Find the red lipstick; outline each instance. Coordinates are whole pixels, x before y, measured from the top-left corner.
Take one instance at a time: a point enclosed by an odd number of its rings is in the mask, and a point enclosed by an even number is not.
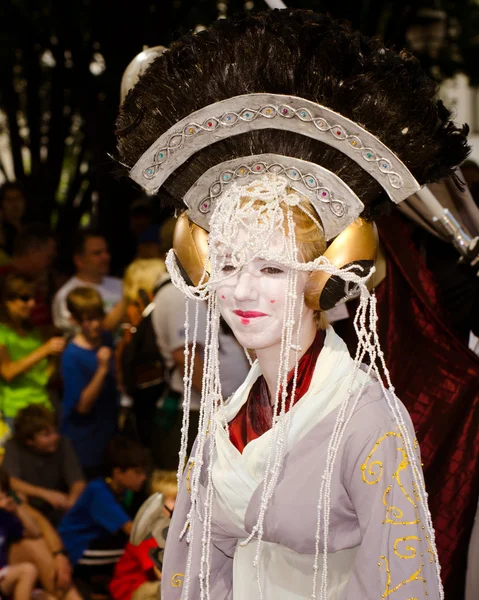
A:
[[[233,313],[242,318],[248,319],[267,316],[266,314],[261,312],[255,311],[245,311],[237,310],[233,311]]]

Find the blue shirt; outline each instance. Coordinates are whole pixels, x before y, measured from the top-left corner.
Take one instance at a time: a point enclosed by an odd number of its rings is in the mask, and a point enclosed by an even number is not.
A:
[[[109,374],[104,378],[103,386],[89,413],[81,414],[76,410],[82,391],[91,381],[98,367],[96,353],[98,349],[91,350],[80,347],[71,341],[63,353],[61,361],[61,369],[64,386],[64,393],[60,423],[60,432],[72,441],[75,450],[83,467],[99,467],[103,465],[106,447],[117,430],[118,414],[118,395],[115,382],[112,359]]]
[[[0,568],[2,568],[8,564],[8,551],[10,544],[21,539],[23,536],[23,526],[17,516],[5,510],[0,510]]]
[[[120,504],[110,488],[102,478],[90,482],[75,504],[67,513],[62,520],[58,529],[59,533],[72,565],[75,565],[82,556],[84,552],[94,540],[109,533],[114,533],[120,530],[131,519]]]

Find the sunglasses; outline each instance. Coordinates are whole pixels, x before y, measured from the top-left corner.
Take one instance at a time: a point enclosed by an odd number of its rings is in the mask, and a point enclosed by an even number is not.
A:
[[[16,297],[16,299],[20,299],[22,302],[26,303],[32,300],[34,300],[34,296],[25,294],[26,295],[20,295]]]

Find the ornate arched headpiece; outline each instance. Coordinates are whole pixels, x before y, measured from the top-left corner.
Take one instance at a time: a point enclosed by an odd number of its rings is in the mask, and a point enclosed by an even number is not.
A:
[[[356,123],[321,105],[301,98],[276,94],[260,94],[256,93],[233,97],[202,108],[184,118],[161,135],[140,158],[130,172],[130,177],[150,193],[156,192],[174,171],[198,151],[222,139],[261,129],[276,129],[293,132],[315,139],[335,148],[353,160],[381,185],[393,202],[398,203],[419,190],[420,186],[403,162],[377,138]],[[355,193],[336,175],[323,167],[292,157],[276,155],[252,155],[219,164],[206,171],[184,196],[190,219],[206,229],[214,202],[219,199],[224,187],[233,180],[255,178],[266,173],[280,173],[289,179],[293,187],[298,186],[311,201],[322,221],[326,240],[334,238],[357,218],[364,207]]]

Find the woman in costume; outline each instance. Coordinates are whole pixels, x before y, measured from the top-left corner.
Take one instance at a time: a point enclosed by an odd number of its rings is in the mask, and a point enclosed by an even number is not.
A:
[[[290,600],[304,598],[359,600],[393,597],[427,599],[444,598],[417,444],[409,415],[395,396],[377,339],[375,303],[365,284],[373,271],[378,242],[372,220],[392,202],[399,203],[426,183],[450,174],[467,154],[466,136],[449,121],[450,114],[435,98],[436,88],[407,52],[398,54],[336,22],[310,12],[288,10],[219,22],[196,36],[186,36],[152,64],[125,100],[118,122],[119,153],[132,178],[152,194],[163,186],[187,212],[180,217],[167,266],[174,282],[187,297],[186,330],[194,333],[186,342],[184,439],[187,431],[195,336],[195,302],[207,300],[209,312],[199,433],[185,470],[186,438],[180,453],[180,490],[166,548],[162,590],[164,599]],[[222,397],[218,373],[220,313],[243,346],[257,354],[246,381],[229,400]],[[322,312],[356,294],[361,299],[355,322],[358,339],[357,355],[352,359],[341,339],[326,324]]]

